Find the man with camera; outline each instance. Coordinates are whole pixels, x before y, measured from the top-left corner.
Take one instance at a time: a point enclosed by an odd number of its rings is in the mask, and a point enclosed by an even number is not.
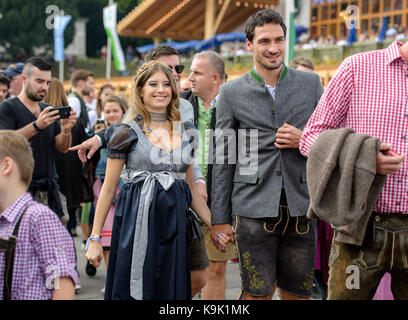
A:
[[[55,166],[55,155],[57,150],[66,154],[71,144],[71,129],[75,124],[77,119],[76,112],[72,110],[67,114],[63,115],[68,117],[60,120],[60,110],[57,110],[51,106],[41,102],[46,95],[51,81],[51,66],[41,58],[37,57],[31,57],[25,64],[22,75],[23,84],[23,88],[20,94],[15,98],[4,101],[0,104],[0,129],[16,130],[20,134],[26,137],[29,141],[33,150],[35,165],[32,180],[30,184],[29,190],[36,201],[47,204],[61,219],[64,215],[61,202],[65,200],[59,191],[58,182],[58,178]]]

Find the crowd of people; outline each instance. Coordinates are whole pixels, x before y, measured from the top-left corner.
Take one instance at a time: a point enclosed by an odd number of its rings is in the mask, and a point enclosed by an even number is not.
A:
[[[381,40],[381,32],[378,28],[374,28],[371,32],[365,31],[361,31],[359,35],[356,39],[357,43],[378,42],[384,40],[388,41],[398,40],[402,41],[403,40],[408,39],[408,30],[399,25],[391,26],[386,30],[384,35],[384,39]],[[301,39],[296,43],[295,48],[298,49],[308,49],[320,47],[329,45],[348,46],[349,44],[348,39],[348,35],[345,35],[337,39],[334,35],[330,34],[326,36],[312,37]]]
[[[118,96],[111,84],[102,85],[96,93],[93,73],[87,70],[76,70],[71,77],[71,91],[66,93],[61,82],[51,76],[51,66],[43,58],[33,57],[22,63],[10,65],[0,78],[0,133],[0,268],[0,300],[74,299],[84,272],[92,278],[103,261],[107,267],[106,285],[102,290],[106,300],[188,300],[197,295],[204,300],[221,300],[225,298],[227,261],[238,259],[242,287],[238,300],[270,300],[278,288],[282,300],[309,300],[317,287],[321,299],[361,299],[386,298],[407,299],[407,264],[408,200],[406,122],[408,118],[404,103],[407,95],[408,42],[394,41],[388,48],[355,55],[345,59],[325,90],[310,60],[300,57],[284,65],[286,27],[281,16],[271,8],[254,13],[246,22],[247,49],[253,56],[253,69],[237,79],[228,82],[223,58],[213,50],[194,54],[190,69],[188,90],[181,89],[182,66],[177,50],[167,45],[158,45],[147,53],[134,78],[130,101]],[[78,221],[83,239],[83,250],[88,262],[85,270],[79,270],[73,237],[77,237]],[[356,267],[355,273],[350,275],[349,266]]]

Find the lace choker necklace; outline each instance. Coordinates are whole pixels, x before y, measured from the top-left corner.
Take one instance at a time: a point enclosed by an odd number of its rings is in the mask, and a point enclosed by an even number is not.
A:
[[[168,116],[167,113],[163,113],[149,112],[150,116],[150,120],[153,122],[164,122],[168,120]]]

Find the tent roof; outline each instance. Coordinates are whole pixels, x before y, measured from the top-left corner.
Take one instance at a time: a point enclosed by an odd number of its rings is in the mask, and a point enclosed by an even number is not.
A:
[[[204,31],[206,11],[206,0],[144,0],[136,7],[124,18],[118,23],[117,28],[119,35],[124,36],[147,38],[159,38],[163,39],[170,38],[176,40],[200,40],[204,39]],[[230,32],[246,21],[249,16],[263,8],[272,8],[278,4],[279,0],[214,0],[215,10],[214,22],[222,9],[224,2],[230,2],[215,33],[223,33]]]

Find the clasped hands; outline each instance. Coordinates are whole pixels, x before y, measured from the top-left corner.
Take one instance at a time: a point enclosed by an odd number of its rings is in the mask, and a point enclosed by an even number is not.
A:
[[[234,243],[235,241],[234,235],[234,231],[233,227],[229,224],[216,224],[211,226],[211,238],[215,247],[220,251],[223,252],[227,251],[226,250],[226,246],[228,242]]]

